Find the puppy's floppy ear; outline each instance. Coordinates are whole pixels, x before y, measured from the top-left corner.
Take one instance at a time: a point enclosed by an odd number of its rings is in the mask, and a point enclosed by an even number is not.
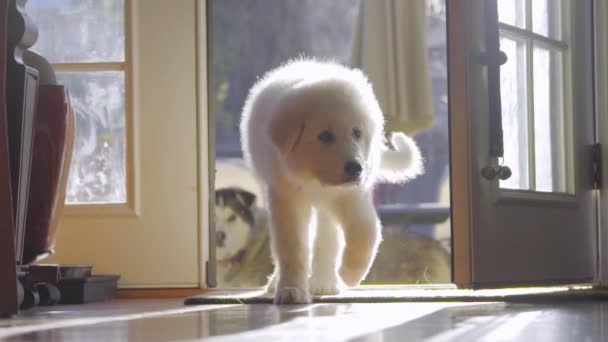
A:
[[[255,194],[245,190],[238,189],[237,191],[236,189],[236,196],[237,198],[245,207],[250,208],[253,204],[254,203],[256,198]]]
[[[269,134],[274,144],[280,151],[283,158],[286,158],[290,152],[294,150],[300,142],[305,130],[305,122],[299,117],[280,118],[280,116],[272,121],[269,128]]]

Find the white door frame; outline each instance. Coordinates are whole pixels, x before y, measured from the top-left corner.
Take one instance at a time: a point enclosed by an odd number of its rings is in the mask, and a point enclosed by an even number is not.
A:
[[[209,112],[208,91],[208,76],[209,50],[207,44],[207,16],[208,4],[207,0],[196,0],[196,56],[197,102],[197,127],[198,173],[198,194],[199,212],[198,216],[199,236],[199,287],[216,286],[208,282],[217,278],[211,272],[215,272],[215,267],[207,267],[208,260],[212,260],[211,253],[215,252],[211,247],[209,238],[214,218],[214,195],[213,197],[215,179],[214,175],[215,165],[215,122],[213,113]]]

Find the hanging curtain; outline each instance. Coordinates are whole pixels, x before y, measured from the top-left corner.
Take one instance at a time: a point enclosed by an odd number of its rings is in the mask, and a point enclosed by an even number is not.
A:
[[[368,75],[383,110],[386,122],[386,131],[402,131],[408,134],[412,134],[431,126],[433,119],[433,103],[431,82],[428,64],[426,34],[427,36],[426,0],[362,0],[352,59],[353,66],[360,68]]]

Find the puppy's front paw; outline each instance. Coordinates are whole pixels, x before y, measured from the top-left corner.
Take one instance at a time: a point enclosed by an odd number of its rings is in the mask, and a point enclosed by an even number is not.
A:
[[[340,283],[339,279],[336,275],[332,276],[317,276],[313,275],[310,279],[310,292],[314,295],[336,295],[340,293],[344,285]]]
[[[359,285],[363,280],[366,274],[364,269],[358,269],[342,266],[340,269],[340,276],[345,285],[351,288]]]
[[[274,303],[279,305],[284,304],[307,304],[311,303],[311,300],[309,292],[303,289],[296,287],[279,287],[276,292],[274,299]]]

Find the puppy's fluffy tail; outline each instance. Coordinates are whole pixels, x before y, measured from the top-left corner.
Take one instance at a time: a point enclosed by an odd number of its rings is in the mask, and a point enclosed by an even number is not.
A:
[[[390,140],[394,150],[387,149],[382,152],[379,175],[380,182],[395,183],[401,183],[414,178],[424,172],[423,161],[420,151],[414,140],[403,133],[398,132],[391,134]]]

